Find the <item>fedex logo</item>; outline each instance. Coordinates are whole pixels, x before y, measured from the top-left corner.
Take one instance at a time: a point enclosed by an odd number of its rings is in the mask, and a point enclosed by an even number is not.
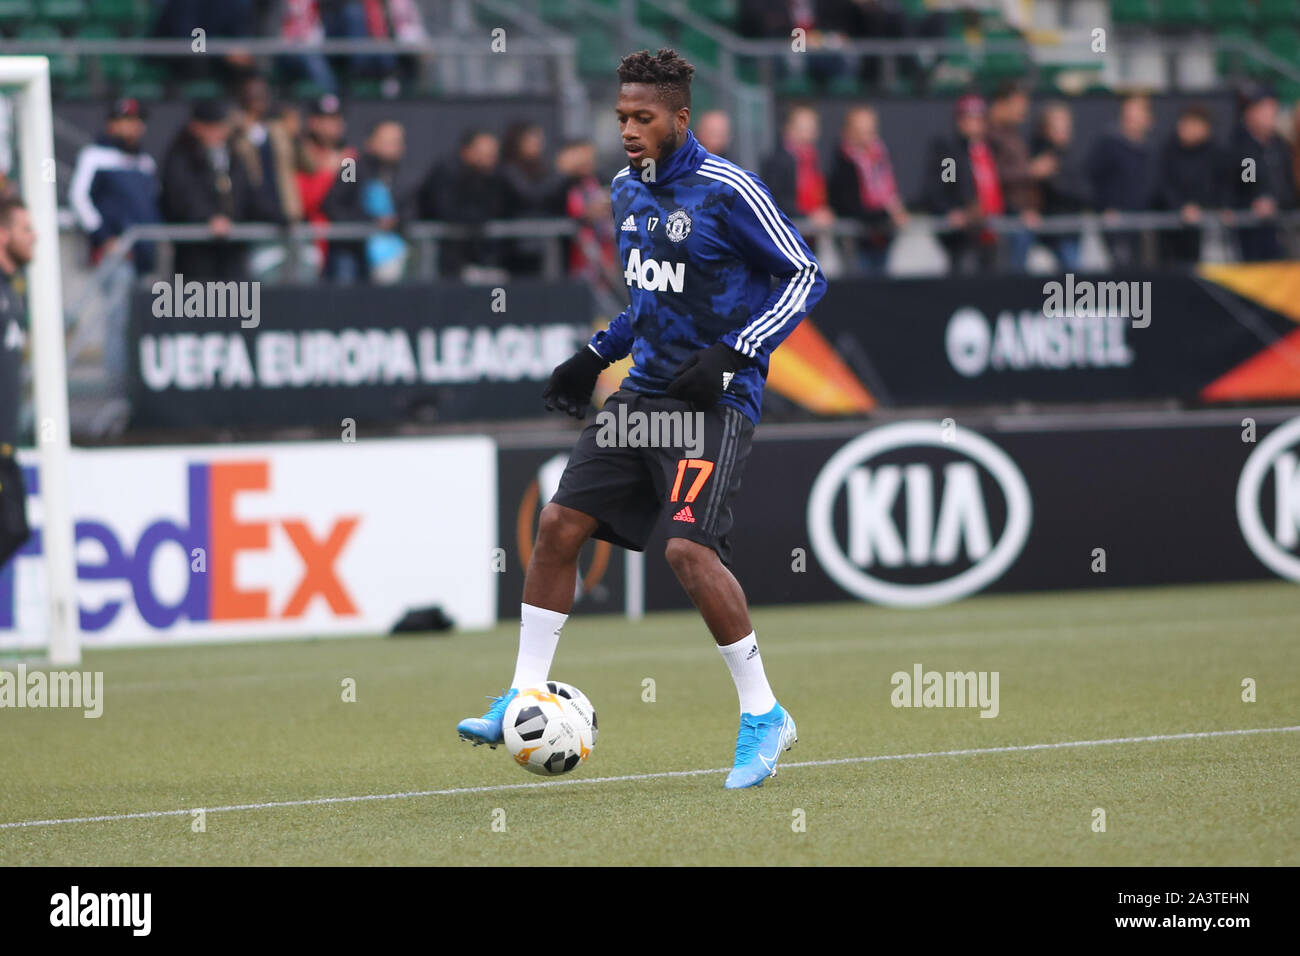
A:
[[[356,516],[338,517],[323,535],[315,535],[304,519],[292,517],[241,519],[235,514],[237,497],[270,492],[270,464],[264,460],[187,465],[186,516],[179,521],[163,518],[148,523],[135,542],[125,541],[105,522],[87,519],[75,522],[79,581],[126,581],[140,616],[151,628],[166,629],[182,619],[192,621],[228,621],[302,617],[312,599],[323,599],[335,616],[357,616],[358,609],[335,567],[361,520]],[[235,570],[238,557],[270,551],[272,532],[285,534],[298,558],[297,583],[288,598],[273,608],[270,590],[237,584]],[[179,547],[189,563],[183,593],[170,604],[155,593],[153,570],[158,551],[165,546]],[[33,529],[32,537],[0,573],[0,628],[14,627],[15,569],[20,560],[41,555],[41,529]],[[93,632],[108,628],[123,610],[123,599],[107,599],[94,606],[79,606],[82,631]],[[39,493],[37,470],[24,469],[30,496]]]

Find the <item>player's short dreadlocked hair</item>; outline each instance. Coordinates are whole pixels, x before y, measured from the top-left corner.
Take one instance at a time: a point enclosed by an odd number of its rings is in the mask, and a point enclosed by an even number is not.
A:
[[[662,48],[655,54],[642,50],[623,57],[617,70],[620,83],[642,83],[654,85],[659,99],[673,111],[691,105],[691,78],[696,69],[673,49]]]

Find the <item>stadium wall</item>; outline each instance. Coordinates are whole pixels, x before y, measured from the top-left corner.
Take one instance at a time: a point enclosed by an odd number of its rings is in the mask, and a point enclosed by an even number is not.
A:
[[[1300,418],[1295,408],[1253,410],[914,419],[868,425],[772,425],[759,428],[735,505],[734,570],[755,605],[855,600],[905,607],[939,604],[977,593],[1144,586],[1283,577],[1300,583]],[[554,487],[568,453],[568,445],[532,443],[500,449],[500,525],[509,558],[498,592],[501,619],[514,617],[538,509]],[[620,612],[624,601],[625,552],[597,542],[588,545],[580,563],[580,611]],[[661,556],[666,542],[662,528],[646,549],[645,610],[687,609],[691,605]]]
[[[913,419],[874,424],[768,425],[759,430],[735,506],[734,569],[754,605],[850,600],[917,608],[977,594],[1284,578],[1300,583],[1300,407],[1270,409],[992,418]],[[553,492],[571,447],[572,434],[496,441],[486,437],[74,450],[73,471],[81,623],[85,647],[387,633],[408,609],[438,605],[465,631],[514,620],[538,513]],[[32,452],[22,452],[35,536],[0,575],[0,650],[38,646],[41,639],[40,491]],[[625,551],[589,541],[581,559],[577,613],[622,613],[629,570]],[[644,561],[645,610],[687,609],[690,605],[661,556],[666,539],[661,526]]]
[[[593,333],[597,320],[589,286],[579,281],[516,280],[499,287],[453,283],[323,287],[268,285],[260,289],[258,316],[248,321],[226,310],[220,318],[175,314],[180,308],[167,308],[191,282],[162,281],[157,294],[144,284],[134,293],[129,333],[131,426],[140,429],[172,428],[196,432],[202,429],[315,426],[334,431],[345,416],[364,426],[433,421],[458,422],[543,415],[538,398],[554,367],[574,353]]]
[[[1104,277],[1028,276],[832,281],[825,298],[773,356],[764,406],[768,420],[864,414],[879,408],[965,407],[995,404],[1176,400],[1191,403],[1300,400],[1300,305],[1292,290],[1300,287],[1300,263],[1205,265],[1197,270],[1108,274]],[[170,314],[146,284],[135,292],[129,333],[131,428],[189,433],[305,427],[332,434],[345,416],[364,426],[538,418],[546,415],[538,397],[552,370],[606,323],[582,281],[515,280],[499,288],[445,283],[371,287],[264,286],[257,321]],[[612,392],[628,369],[627,359],[602,375],[601,391]],[[1053,314],[1045,289],[1060,285],[1062,314]],[[163,282],[160,295],[169,300],[178,284]],[[1077,309],[1085,285],[1093,305]]]

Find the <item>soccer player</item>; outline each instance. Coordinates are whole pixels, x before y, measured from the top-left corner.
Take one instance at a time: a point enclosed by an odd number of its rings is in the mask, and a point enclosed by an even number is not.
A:
[[[552,500],[543,508],[524,586],[519,647],[513,680],[485,715],[460,722],[459,736],[476,744],[500,744],[504,710],[521,689],[543,685],[574,598],[579,550],[591,536],[641,552],[661,518],[667,525],[666,558],[714,637],[737,687],[741,715],[733,768],[726,780],[728,790],[759,785],[775,772],[779,755],[796,741],[795,723],[770,690],[742,589],[729,568],[732,507],[759,414],[770,355],[825,292],[825,280],[812,252],[755,175],[703,149],[689,128],[692,66],[670,49],[654,55],[642,50],[621,60],[616,113],[629,165],[612,180],[612,206],[631,304],[580,351],[555,369],[544,395],[547,408],[584,418],[600,371],[631,352],[635,365],[603,411],[647,416],[662,412],[696,415],[704,426],[702,451],[688,456],[679,448],[638,447],[601,440],[598,422],[583,429]]]
[[[21,200],[15,197],[0,198],[0,570],[31,534],[26,519],[26,498],[21,469],[15,457],[15,446],[18,442],[22,375],[28,327],[21,270],[31,261],[36,239],[29,213]]]

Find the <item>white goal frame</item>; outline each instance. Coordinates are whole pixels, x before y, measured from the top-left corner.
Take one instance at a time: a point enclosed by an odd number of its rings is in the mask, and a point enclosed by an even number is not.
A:
[[[30,213],[37,237],[33,258],[27,270],[29,330],[36,418],[35,435],[39,457],[41,528],[48,608],[47,648],[49,663],[58,667],[80,664],[80,630],[76,594],[75,552],[69,481],[70,438],[56,190],[49,61],[45,56],[0,56],[0,85],[20,87],[16,99],[16,126],[21,196]]]

